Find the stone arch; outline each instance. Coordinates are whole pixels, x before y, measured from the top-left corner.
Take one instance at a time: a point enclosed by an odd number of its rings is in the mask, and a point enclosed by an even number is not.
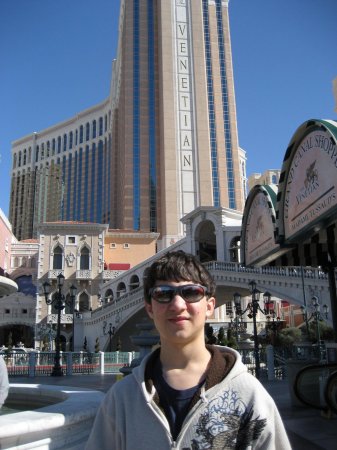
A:
[[[117,289],[117,293],[116,291],[117,298],[118,298],[124,294],[125,292],[126,294],[126,286],[124,282],[120,282],[119,284],[118,282]]]
[[[104,303],[106,304],[111,302],[112,300],[113,302],[114,295],[112,289],[107,289],[106,293],[105,291],[104,299]]]
[[[138,275],[135,274],[131,276],[129,283],[129,289],[130,291],[136,289],[140,286],[140,281]]]
[[[197,227],[195,231],[194,237],[196,246],[196,252],[201,262],[216,261],[217,259],[217,250],[215,228],[214,223],[210,220],[203,220]]]

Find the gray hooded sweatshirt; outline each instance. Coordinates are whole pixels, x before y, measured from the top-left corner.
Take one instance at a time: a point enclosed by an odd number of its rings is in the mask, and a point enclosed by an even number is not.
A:
[[[209,346],[212,356],[205,383],[201,388],[186,417],[176,441],[172,437],[169,424],[159,404],[159,399],[152,381],[149,367],[154,358],[154,352],[143,359],[140,366],[136,367],[131,374],[113,385],[106,395],[97,413],[93,428],[86,446],[85,450],[167,450],[171,449],[188,450],[210,449],[271,450],[292,450],[285,429],[274,401],[256,378],[248,373],[246,366],[241,361],[240,354],[234,350],[226,347]]]

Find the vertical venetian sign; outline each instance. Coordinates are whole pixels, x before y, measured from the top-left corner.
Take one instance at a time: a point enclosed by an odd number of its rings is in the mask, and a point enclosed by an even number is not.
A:
[[[195,201],[194,162],[194,142],[192,130],[192,105],[191,66],[191,56],[189,36],[188,5],[188,0],[175,0],[175,27],[176,49],[177,84],[178,106],[178,150],[180,163],[182,199],[182,214],[186,214],[196,208]]]
[[[286,189],[284,203],[284,230],[286,239],[294,237],[297,233],[314,225],[332,212],[331,210],[336,208],[337,204],[337,193],[336,189],[337,179],[337,148],[336,143],[329,132],[323,129],[319,129],[307,134],[300,143],[294,153],[288,173],[286,184]]]

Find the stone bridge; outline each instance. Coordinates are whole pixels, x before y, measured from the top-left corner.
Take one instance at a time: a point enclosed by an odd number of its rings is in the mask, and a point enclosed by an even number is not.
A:
[[[269,291],[272,296],[299,305],[309,304],[314,295],[318,297],[321,304],[326,304],[330,307],[330,301],[328,277],[325,273],[318,269],[298,267],[273,267],[269,266],[250,268],[244,267],[238,263],[212,261],[205,264],[216,282],[217,286],[216,298],[218,307],[233,300],[233,294],[238,291],[242,297],[250,297],[249,282],[255,280],[258,289],[262,292]],[[98,340],[100,350],[108,350],[110,345],[114,351],[119,339],[123,340],[137,333],[134,326],[145,318],[142,280],[146,269],[160,254],[156,254],[155,256],[104,284],[102,291],[102,306],[94,311],[83,315],[81,319],[76,319],[75,323],[76,331],[75,336],[76,342],[82,342],[85,336],[89,344],[89,348],[92,352]],[[223,320],[230,322],[229,315]]]

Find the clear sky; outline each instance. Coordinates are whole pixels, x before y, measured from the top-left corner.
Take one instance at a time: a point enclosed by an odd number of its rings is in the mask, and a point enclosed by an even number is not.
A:
[[[337,75],[337,0],[230,0],[229,7],[239,138],[240,146],[246,150],[248,159],[247,174],[281,167],[286,148],[293,134],[301,123],[312,118],[337,119],[332,90],[332,81]],[[11,156],[11,142],[35,131],[39,131],[71,117],[77,113],[102,101],[108,96],[111,76],[111,63],[116,54],[118,31],[119,0],[0,0],[0,119],[0,208],[8,215],[9,205]]]

